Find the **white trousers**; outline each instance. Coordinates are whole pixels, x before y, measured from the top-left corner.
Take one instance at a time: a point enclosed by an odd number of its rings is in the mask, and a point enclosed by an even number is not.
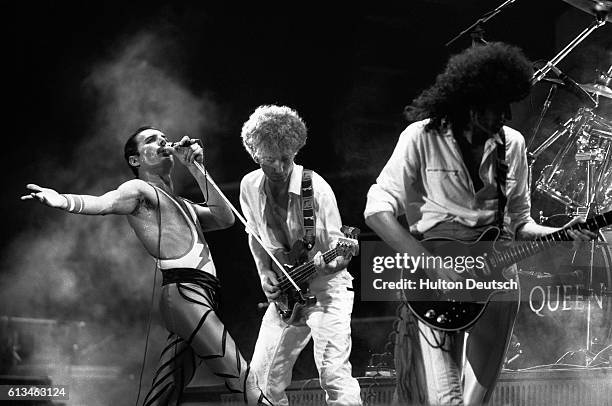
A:
[[[285,390],[291,382],[293,367],[298,356],[312,336],[314,343],[314,359],[319,375],[321,386],[326,394],[326,401],[328,405],[354,406],[361,405],[360,387],[356,379],[352,377],[349,359],[351,348],[351,329],[350,322],[354,297],[354,292],[345,286],[335,286],[316,293],[317,303],[308,309],[305,326],[290,326],[283,322],[278,313],[275,305],[270,305],[264,315],[251,363],[251,372],[255,374],[259,385],[268,399],[275,405],[289,405]]]
[[[431,329],[419,321],[420,343],[426,375],[429,405],[451,405],[456,406],[485,404],[490,399],[503,364],[507,348],[509,344],[518,307],[518,301],[491,301],[481,317],[467,333],[457,333],[451,334]],[[464,339],[466,347],[464,352]]]

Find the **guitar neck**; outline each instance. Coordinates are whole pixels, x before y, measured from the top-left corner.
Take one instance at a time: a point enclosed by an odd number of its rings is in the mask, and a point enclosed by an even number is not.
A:
[[[296,284],[300,284],[308,279],[317,272],[314,264],[314,260],[310,260],[288,271],[289,276],[294,280]],[[335,247],[322,254],[323,259],[326,264],[330,262],[338,256],[338,251]],[[292,286],[288,282],[287,277],[283,276],[278,279],[281,290],[285,290],[285,286],[290,287]]]
[[[601,228],[612,224],[612,210],[603,214],[587,219],[585,223],[578,223],[566,229],[562,229],[531,241],[526,241],[500,252],[492,253],[489,257],[490,263],[495,267],[505,267],[552,247],[558,242],[563,241],[571,241],[572,239],[567,232],[569,230],[587,230],[595,232]]]

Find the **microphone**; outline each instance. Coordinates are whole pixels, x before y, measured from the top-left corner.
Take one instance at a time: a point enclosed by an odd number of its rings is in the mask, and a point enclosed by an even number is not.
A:
[[[578,83],[562,71],[553,65],[551,69],[559,78],[564,84],[567,87],[577,96],[596,105],[596,101],[592,98],[590,94],[583,89]]]
[[[165,147],[175,148],[182,147],[186,147],[190,146],[194,144],[198,144],[201,145],[201,141],[198,139],[187,139],[183,141],[173,142],[168,145],[164,146]]]
[[[186,140],[175,142],[169,143],[159,148],[158,147],[157,153],[160,154],[164,154],[169,155],[170,153],[169,149],[175,149],[181,147],[188,147],[194,144],[198,144],[198,145],[202,146],[201,141],[202,140],[196,139],[184,139]]]

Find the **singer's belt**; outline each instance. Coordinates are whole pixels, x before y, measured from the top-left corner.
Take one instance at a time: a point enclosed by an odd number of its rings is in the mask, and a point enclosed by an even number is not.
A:
[[[175,268],[171,269],[163,269],[161,270],[163,277],[162,286],[174,283],[193,283],[205,288],[211,289],[217,291],[220,287],[220,282],[216,277],[206,272],[200,270],[189,268]]]

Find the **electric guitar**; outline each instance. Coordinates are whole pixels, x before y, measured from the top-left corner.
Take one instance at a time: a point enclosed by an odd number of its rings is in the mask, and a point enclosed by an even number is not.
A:
[[[490,300],[496,295],[514,290],[508,282],[501,288],[502,283],[510,281],[517,276],[507,270],[510,265],[554,246],[560,241],[572,241],[566,230],[588,229],[593,232],[612,223],[612,211],[590,218],[584,223],[579,223],[534,240],[513,242],[509,247],[502,248],[498,240],[500,232],[496,226],[486,229],[475,242],[464,242],[450,238],[426,239],[421,242],[427,250],[435,256],[454,259],[459,258],[481,258],[472,265],[481,264],[485,265],[473,272],[450,270],[445,275],[428,273],[426,269],[420,268],[414,273],[408,275],[402,272],[401,276],[415,281],[415,288],[404,288],[403,291],[410,309],[417,318],[432,328],[445,331],[462,331],[474,324],[482,314]],[[418,289],[421,284],[434,289]]]
[[[279,273],[278,280],[278,286],[280,290],[280,297],[274,301],[277,310],[283,321],[291,325],[304,325],[304,310],[309,306],[316,304],[316,297],[308,292],[307,285],[308,280],[316,273],[313,259],[305,262],[299,260],[304,257],[305,249],[302,241],[298,241],[293,245],[292,249],[281,261],[289,259],[292,264],[285,264],[284,267],[291,280],[284,273]],[[323,259],[326,264],[330,262],[338,256],[345,256],[349,254],[353,256],[358,255],[359,247],[357,240],[360,231],[357,227],[342,226],[341,230],[345,237],[338,240],[335,248],[329,250],[322,254]]]

